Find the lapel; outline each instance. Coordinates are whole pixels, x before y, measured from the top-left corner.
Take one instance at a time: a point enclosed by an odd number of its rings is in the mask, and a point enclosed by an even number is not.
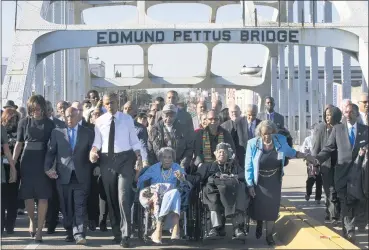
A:
[[[78,125],[77,137],[76,140],[73,154],[75,152],[77,147],[78,147],[80,141],[83,134],[82,128],[83,130],[82,126]]]
[[[245,120],[242,116],[237,122],[236,127],[239,140],[239,144],[244,147],[244,138],[247,142],[247,134],[246,137],[245,139],[244,129],[244,125],[243,127],[244,121]]]
[[[68,128],[66,127],[67,128],[63,128],[64,136],[65,139],[67,143],[69,152],[72,154],[73,153],[71,148],[68,134]]]

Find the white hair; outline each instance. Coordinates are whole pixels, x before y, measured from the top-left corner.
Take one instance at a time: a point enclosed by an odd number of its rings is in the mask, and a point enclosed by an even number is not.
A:
[[[274,134],[278,132],[278,129],[275,123],[270,120],[262,120],[264,121],[260,122],[258,126],[256,127],[255,132],[255,136],[256,136],[260,137],[261,135],[261,129],[264,127],[270,128],[273,132],[272,133]]]
[[[176,159],[176,154],[175,150],[170,147],[164,147],[162,148],[158,151],[158,157],[159,161],[161,161],[164,155],[164,154],[169,153],[172,155],[172,158],[174,162]]]

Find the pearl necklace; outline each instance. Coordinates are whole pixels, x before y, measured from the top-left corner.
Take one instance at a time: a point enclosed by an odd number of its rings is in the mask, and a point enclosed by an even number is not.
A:
[[[164,180],[168,180],[170,177],[172,173],[172,168],[170,168],[166,174],[164,169],[162,169],[161,174]]]

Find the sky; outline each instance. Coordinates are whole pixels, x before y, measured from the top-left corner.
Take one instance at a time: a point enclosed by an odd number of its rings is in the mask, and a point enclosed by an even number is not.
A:
[[[192,76],[203,73],[205,68],[207,48],[200,44],[177,44],[175,45],[153,45],[149,50],[149,62],[151,70],[156,76],[179,77]],[[250,66],[262,65],[266,49],[263,45],[247,44],[222,44],[215,47],[213,51],[212,71],[216,74],[230,76],[238,75],[243,65]],[[117,46],[115,47],[106,47],[92,48],[88,51],[90,56],[99,60],[90,59],[91,63],[105,62],[106,68],[106,77],[114,77],[114,64],[122,72],[122,76],[132,76],[132,66],[118,66],[124,64],[143,64],[142,49],[138,46]],[[175,23],[207,23],[210,18],[210,8],[202,4],[190,3],[192,4],[163,4],[152,7],[148,10],[149,18],[160,22]],[[138,14],[134,6],[115,6],[113,7],[102,7],[87,9],[82,13],[86,24],[109,24],[122,22],[137,22]],[[2,56],[7,57],[11,56],[12,44],[14,40],[14,23],[15,1],[2,1]],[[219,8],[217,14],[217,22],[222,23],[239,21],[242,17],[240,5],[233,4]],[[273,9],[268,7],[257,6],[258,14],[263,19],[268,20],[272,19]],[[318,22],[323,21],[323,1],[317,1],[318,10],[317,17]],[[334,50],[334,65],[341,65],[341,52]],[[324,48],[319,48],[319,65],[324,66]],[[306,46],[306,65],[310,65],[310,49]],[[306,0],[305,6],[306,10],[305,21],[309,21],[309,4]],[[339,21],[338,14],[333,5],[333,22]],[[135,74],[142,73],[142,67],[135,65]],[[357,66],[358,62],[352,58],[352,65]],[[295,55],[295,65],[298,60],[297,49]],[[295,20],[297,20],[296,12],[297,6],[295,1]]]

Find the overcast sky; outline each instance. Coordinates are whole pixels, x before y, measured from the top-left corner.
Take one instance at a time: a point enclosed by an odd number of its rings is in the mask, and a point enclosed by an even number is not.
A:
[[[187,44],[185,45],[177,44],[175,45],[155,45],[150,48],[149,53],[149,63],[153,73],[159,76],[189,76],[199,74],[205,69],[207,47],[200,44]],[[228,45],[222,44],[215,47],[213,54],[212,71],[219,75],[238,75],[241,67],[245,65],[251,66],[262,65],[265,52],[265,48],[261,45],[252,45],[248,44],[242,45]],[[188,23],[192,22],[203,23],[209,21],[210,14],[210,10],[206,5],[198,4],[160,4],[149,9],[148,14],[150,18],[161,22],[176,23]],[[118,46],[116,47],[109,47],[91,48],[89,52],[91,57],[98,57],[106,63],[106,77],[113,77],[114,69],[114,64],[143,64],[142,52],[141,48],[137,46]],[[120,22],[135,22],[138,17],[135,7],[122,6],[120,7],[106,7],[87,9],[83,14],[84,19],[87,24],[110,24]],[[9,57],[11,53],[12,45],[14,39],[14,25],[15,1],[2,1],[2,57]],[[242,15],[240,5],[228,5],[219,9],[217,15],[217,22],[221,23],[239,21]],[[266,7],[257,7],[259,15],[264,19],[270,20],[274,9]],[[318,1],[318,22],[323,21],[323,1]],[[334,65],[341,65],[341,53],[335,50],[334,55]],[[319,47],[319,64],[324,66],[324,49]],[[123,76],[131,75],[132,67],[120,68]],[[339,17],[333,5],[333,22],[339,21]],[[306,64],[310,65],[309,49],[307,46],[306,53]],[[309,18],[309,5],[306,1],[306,22]],[[353,58],[352,65],[359,65]],[[295,64],[298,60],[297,53],[295,53]],[[138,67],[136,73],[140,73],[140,67]],[[295,10],[297,5],[295,2]],[[90,62],[97,62],[93,60]]]

